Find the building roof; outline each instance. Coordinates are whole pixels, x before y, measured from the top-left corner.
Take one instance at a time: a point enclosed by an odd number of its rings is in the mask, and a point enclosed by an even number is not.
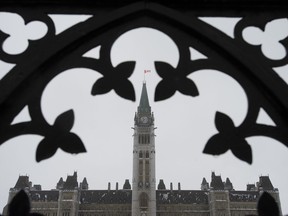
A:
[[[80,184],[80,189],[84,190],[88,190],[89,188],[89,186],[86,178],[85,176],[83,180]]]
[[[174,191],[168,190],[156,190],[156,198],[157,204],[208,204],[208,193],[204,191],[198,190],[172,190]],[[98,203],[99,204],[131,204],[132,200],[132,190],[90,190],[88,191],[81,191],[80,200],[82,204]]]
[[[199,190],[156,190],[156,198],[157,204],[208,204],[208,193],[210,192]],[[85,191],[81,191],[80,200],[80,204],[89,204],[93,203],[100,204],[131,204],[132,200],[132,190],[89,190]],[[256,202],[260,196],[260,191],[229,191],[229,197],[231,202]],[[36,202],[48,201],[53,202],[57,202],[59,198],[59,190],[44,190],[42,191],[30,191],[29,194],[31,201]]]
[[[208,184],[208,183],[205,178],[205,176],[202,180],[202,181],[201,185],[205,185]]]
[[[124,185],[123,184],[123,189],[130,190],[131,189],[131,185],[128,178],[127,180],[126,178]]]
[[[59,195],[59,191],[57,190],[54,191],[50,190],[43,190],[41,191],[31,191],[29,192],[29,196],[31,200],[31,201],[38,202],[47,201],[54,202],[58,202]]]
[[[132,200],[132,191],[130,190],[109,190],[111,191],[105,190],[89,190],[87,191],[81,191],[80,199],[80,203],[85,204],[95,203],[102,204],[123,204],[128,203],[126,204],[131,204]]]
[[[82,182],[82,184],[88,184],[86,177],[85,176]]]
[[[66,181],[64,183],[63,189],[66,190],[75,190],[73,189],[78,188],[77,173],[78,172],[74,172],[73,176],[69,176],[68,174]]]
[[[142,90],[141,95],[140,102],[138,108],[138,113],[149,113],[151,112],[151,108],[149,104],[148,93],[147,94],[146,82],[143,82]]]
[[[256,188],[255,184],[247,184],[247,188],[246,186],[247,189],[245,190],[250,191],[255,191],[256,189]]]
[[[163,179],[160,179],[158,186],[158,190],[166,190],[166,187],[164,182]]]
[[[172,190],[174,191],[168,190],[157,190],[156,193],[156,198],[157,204],[208,204],[208,194],[206,191],[198,190]]]
[[[206,180],[206,178],[203,178],[201,185],[201,190],[206,190],[206,192],[209,188],[209,184]]]
[[[274,190],[274,188],[270,180],[269,176],[260,176],[259,179],[259,183],[258,187],[261,188],[266,191],[267,189],[267,191],[272,190]]]
[[[229,194],[230,202],[255,202],[257,201],[259,196],[260,196],[260,192],[258,191],[230,191]]]
[[[226,177],[226,182],[224,184],[224,189],[231,190],[233,190],[233,185],[228,177],[227,179]]]
[[[63,189],[63,187],[65,182],[64,182],[62,177],[61,177],[58,182],[56,186],[56,189]]]
[[[19,189],[30,188],[31,185],[29,181],[29,176],[19,176],[19,177],[14,187],[15,189]]]
[[[224,190],[224,184],[223,184],[221,176],[216,176],[214,172],[212,172],[210,187],[214,189],[215,190]]]

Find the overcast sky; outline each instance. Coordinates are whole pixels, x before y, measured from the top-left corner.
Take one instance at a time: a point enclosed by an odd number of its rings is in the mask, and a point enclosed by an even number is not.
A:
[[[14,187],[19,175],[28,175],[33,184],[41,184],[43,189],[53,189],[60,178],[78,172],[78,181],[82,181],[86,176],[90,189],[107,189],[109,181],[114,189],[117,181],[121,189],[126,178],[131,182],[132,172],[133,124],[134,114],[138,106],[145,69],[152,70],[146,76],[150,104],[155,117],[156,135],[156,171],[157,185],[162,178],[168,189],[171,181],[176,189],[179,181],[183,189],[199,189],[203,176],[210,182],[211,178],[211,170],[222,176],[223,182],[228,176],[236,189],[245,191],[247,183],[256,183],[261,175],[269,175],[273,185],[279,189],[283,213],[288,214],[288,207],[284,205],[288,200],[288,175],[285,166],[288,162],[288,148],[276,141],[266,137],[252,137],[247,139],[253,149],[253,164],[249,165],[245,162],[239,160],[229,151],[223,155],[216,157],[201,153],[208,139],[217,132],[214,123],[215,112],[220,111],[230,116],[237,126],[245,119],[248,105],[245,93],[241,87],[235,80],[219,71],[211,70],[204,70],[188,75],[196,84],[200,93],[199,97],[194,98],[177,93],[170,99],[154,103],[154,89],[161,79],[155,71],[154,63],[155,59],[166,62],[176,67],[179,60],[179,54],[177,46],[172,39],[160,31],[149,28],[138,28],[124,34],[117,39],[112,47],[111,56],[113,66],[128,60],[136,60],[136,65],[133,75],[128,79],[133,83],[136,93],[136,103],[121,98],[112,91],[105,95],[90,96],[91,88],[95,81],[101,77],[100,73],[89,69],[77,68],[65,71],[55,78],[46,88],[42,96],[42,111],[47,121],[52,124],[58,115],[72,108],[75,113],[75,123],[72,131],[79,135],[83,141],[88,152],[83,154],[71,155],[59,150],[52,158],[39,163],[35,163],[35,154],[37,145],[42,138],[41,136],[29,135],[17,137],[8,141],[0,147],[0,171],[1,175],[0,196],[0,210],[4,207],[8,198],[9,188]],[[229,25],[218,18],[213,20],[229,36],[233,37],[233,26],[240,18],[230,18]],[[58,23],[57,34],[70,26],[66,19],[53,16],[53,20]],[[25,109],[14,121],[29,121],[29,116]],[[83,54],[98,59],[101,47],[97,47],[89,53]],[[263,111],[258,120],[267,124],[273,124]],[[198,58],[207,58],[191,48],[191,60]],[[285,66],[277,71],[284,78],[288,76],[283,73]],[[271,58],[281,55],[281,46],[275,55],[271,54]],[[9,67],[2,62],[0,66],[5,71]],[[82,21],[90,16],[77,18],[75,22]],[[283,29],[287,28],[287,18],[282,23]],[[202,19],[209,23],[210,19]],[[250,34],[248,29],[245,34]]]

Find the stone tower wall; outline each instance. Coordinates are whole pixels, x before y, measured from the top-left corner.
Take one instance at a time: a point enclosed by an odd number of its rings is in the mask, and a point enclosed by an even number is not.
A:
[[[220,216],[218,215],[227,216],[231,216],[230,211],[230,204],[229,195],[229,191],[224,191],[226,190],[220,191],[216,191],[211,190],[209,193],[208,199],[210,212],[210,216]]]

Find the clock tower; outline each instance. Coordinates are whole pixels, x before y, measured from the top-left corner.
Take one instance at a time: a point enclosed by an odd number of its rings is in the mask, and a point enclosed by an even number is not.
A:
[[[149,104],[148,96],[145,81],[143,84],[140,101],[137,112],[135,113],[134,124],[134,132],[133,137],[134,141],[133,150],[133,166],[132,189],[132,216],[156,216],[156,190],[155,167],[155,150],[154,117]]]

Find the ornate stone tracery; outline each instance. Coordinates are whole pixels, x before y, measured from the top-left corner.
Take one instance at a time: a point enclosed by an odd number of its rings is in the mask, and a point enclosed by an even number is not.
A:
[[[58,148],[70,153],[86,152],[83,142],[75,133],[71,132],[75,118],[73,110],[68,110],[59,115],[53,124],[47,122],[41,110],[41,97],[47,85],[59,74],[78,68],[85,68],[100,73],[102,77],[97,80],[91,88],[91,94],[95,96],[107,93],[113,90],[122,98],[135,101],[135,93],[133,85],[128,78],[134,73],[137,61],[128,59],[122,62],[115,63],[111,57],[111,51],[117,40],[126,33],[145,29],[149,31],[156,31],[166,37],[171,39],[179,53],[179,59],[173,63],[163,60],[155,59],[154,63],[157,74],[162,78],[155,90],[155,102],[168,99],[178,92],[191,97],[201,97],[197,84],[187,76],[205,69],[211,69],[230,76],[243,88],[248,100],[248,109],[246,117],[240,125],[236,125],[228,114],[219,111],[215,115],[215,123],[218,133],[211,137],[204,149],[204,153],[219,155],[230,149],[236,157],[252,164],[252,149],[245,139],[252,136],[267,136],[278,140],[287,146],[288,142],[287,132],[288,118],[287,85],[276,72],[278,68],[284,67],[288,64],[287,45],[287,32],[281,31],[270,44],[265,41],[249,39],[249,34],[256,34],[260,37],[278,29],[287,24],[287,8],[276,2],[261,6],[267,9],[260,14],[259,9],[253,4],[246,6],[239,3],[241,10],[231,5],[221,12],[216,9],[211,12],[208,5],[203,4],[201,9],[201,1],[195,4],[199,7],[195,12],[194,5],[184,2],[178,7],[166,6],[160,3],[141,1],[134,4],[127,2],[120,6],[115,4],[113,9],[105,7],[105,3],[88,9],[84,4],[78,9],[73,8],[57,9],[53,5],[27,8],[7,3],[2,5],[0,15],[6,19],[11,18],[15,24],[8,29],[3,18],[0,24],[0,40],[2,44],[0,51],[0,60],[11,70],[0,81],[0,144],[11,138],[24,134],[36,134],[43,137],[37,149],[36,156],[37,162],[53,156]],[[230,19],[237,17],[233,31],[230,36],[209,24],[203,17],[216,17]],[[56,16],[60,14],[68,16],[72,14],[77,14],[81,17],[73,25],[60,28],[55,25]],[[275,125],[266,125],[256,122],[260,112],[266,113]],[[30,120],[22,122],[14,122],[15,117],[24,110],[30,114]],[[41,29],[34,34],[25,34],[18,38],[15,28],[21,29],[25,32],[37,27]],[[203,56],[198,59],[191,60],[191,50],[195,50]],[[269,50],[275,48],[280,51],[273,55]],[[16,42],[20,45],[14,48],[10,45]],[[276,7],[280,10],[270,10],[270,6]]]

